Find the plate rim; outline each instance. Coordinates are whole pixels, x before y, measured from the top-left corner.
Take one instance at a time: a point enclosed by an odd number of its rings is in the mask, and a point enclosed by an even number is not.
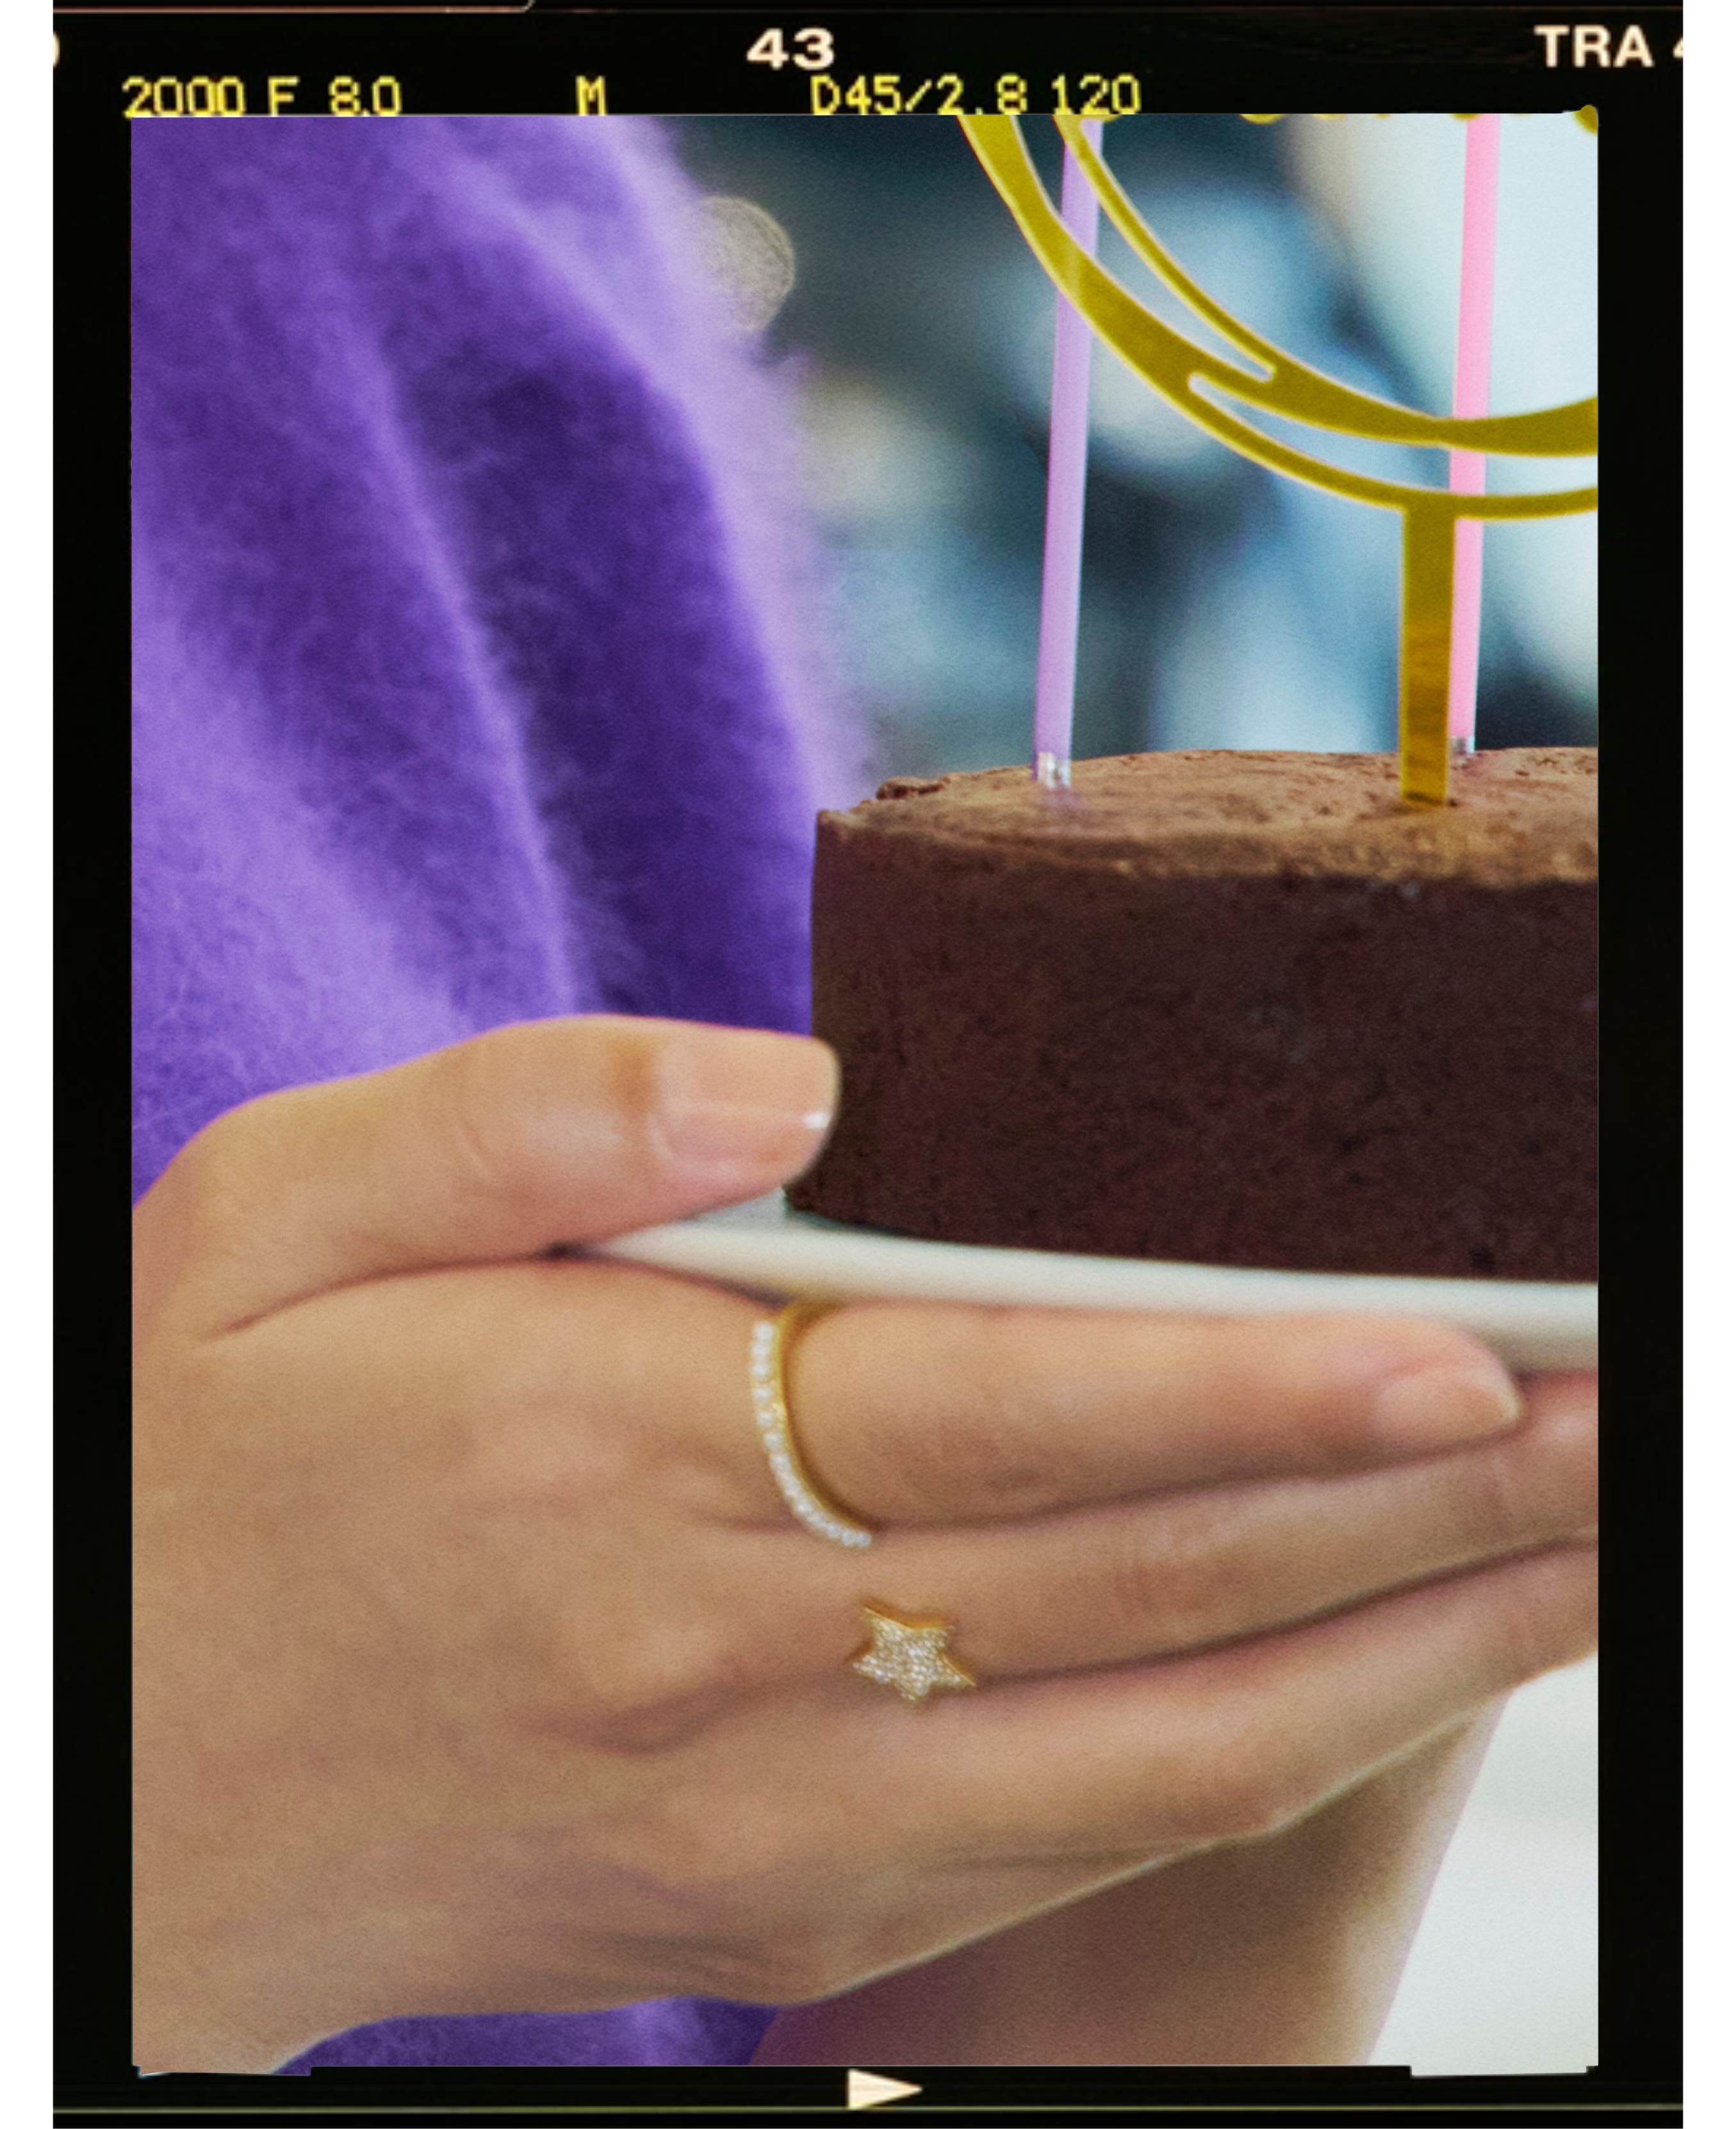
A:
[[[1397,1274],[1301,1271],[1112,1257],[938,1241],[849,1226],[789,1206],[781,1191],[594,1245],[594,1253],[768,1291],[849,1298],[926,1298],[994,1303],[998,1286],[1004,1304],[1135,1309],[1187,1308],[1212,1314],[1353,1312],[1426,1315],[1453,1322],[1506,1345],[1583,1347],[1596,1365],[1598,1290],[1596,1284],[1499,1281]]]

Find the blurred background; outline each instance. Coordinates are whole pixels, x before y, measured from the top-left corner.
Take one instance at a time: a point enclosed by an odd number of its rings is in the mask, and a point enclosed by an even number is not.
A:
[[[730,118],[671,121],[678,149],[706,194],[705,246],[740,331],[801,378],[808,486],[832,554],[838,674],[870,723],[873,755],[857,798],[883,777],[1028,760],[1035,664],[1054,295],[958,127],[948,120]],[[1076,733],[1079,756],[1181,745],[1384,750],[1395,745],[1400,521],[1270,474],[1203,436],[1101,347],[1095,360]],[[1187,269],[1239,318],[1342,381],[1430,411],[1451,411],[1465,128],[1447,114],[1294,117],[1258,126],[1232,114],[1153,115],[1112,122],[1104,151],[1143,215]],[[1437,2075],[1577,2072],[1596,2060],[1596,1662],[1540,1680],[1510,1701],[1440,1876],[1375,2060]],[[1503,124],[1491,411],[1516,413],[1596,391],[1596,138],[1572,114],[1511,116]],[[1487,746],[1596,741],[1596,517],[1491,526],[1487,536],[1478,740]],[[1440,455],[1316,441],[1308,449],[1398,478],[1443,483]],[[1582,461],[1491,462],[1491,487],[1579,485],[1596,476]],[[1203,337],[1105,226],[1099,255],[1144,301]],[[1026,141],[1054,194],[1060,144],[1046,121],[1026,121]]]
[[[872,723],[877,774],[982,767],[1030,755],[1054,293],[955,124],[948,120],[792,117],[673,121],[679,150],[710,199],[710,249],[746,332],[801,374],[810,490],[836,564],[833,640],[843,678]],[[1075,751],[1080,756],[1182,745],[1382,750],[1395,745],[1400,520],[1268,473],[1202,434],[1101,346],[1095,356]],[[1104,152],[1141,212],[1189,273],[1254,329],[1346,383],[1432,411],[1451,411],[1465,127],[1443,113],[1248,122],[1234,114],[1158,114],[1112,121]],[[1492,412],[1526,412],[1596,391],[1596,137],[1572,113],[1512,116],[1504,122]],[[1486,745],[1596,741],[1596,518],[1581,516],[1489,529],[1478,737]],[[1324,455],[1402,479],[1444,483],[1442,455],[1325,441]],[[1208,338],[1105,226],[1099,255],[1128,287],[1196,338]],[[1490,484],[1558,487],[1593,478],[1582,461],[1492,462]],[[1026,141],[1053,192],[1061,147],[1047,120],[1025,121]]]

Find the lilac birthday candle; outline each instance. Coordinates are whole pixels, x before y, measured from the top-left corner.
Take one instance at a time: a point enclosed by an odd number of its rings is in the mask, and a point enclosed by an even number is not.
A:
[[[1472,117],[1467,124],[1459,321],[1453,413],[1455,418],[1481,418],[1489,412],[1501,117],[1487,113]],[[1480,519],[1460,518],[1456,525],[1448,698],[1448,741],[1454,755],[1468,754],[1474,747],[1484,526]],[[1480,494],[1485,492],[1486,459],[1481,452],[1454,451],[1449,454],[1449,490],[1453,493]]]
[[[1033,755],[1033,777],[1047,789],[1063,788],[1071,783],[1072,734],[1078,628],[1088,431],[1092,330],[1064,294],[1058,292],[1051,397],[1048,482]],[[1063,225],[1087,253],[1095,254],[1098,217],[1097,198],[1072,152],[1065,150],[1061,206]],[[1101,148],[1102,121],[1086,121],[1081,130],[1094,150]]]

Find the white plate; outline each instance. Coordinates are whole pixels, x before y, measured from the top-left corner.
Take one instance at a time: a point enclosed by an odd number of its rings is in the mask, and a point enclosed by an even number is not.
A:
[[[850,1227],[793,1210],[778,1193],[735,1207],[629,1235],[599,1247],[602,1253],[781,1297],[829,1299],[900,1298],[1005,1304],[1234,1314],[1375,1312],[1427,1316],[1465,1326],[1520,1369],[1597,1365],[1597,1286],[1264,1270],[940,1243]]]

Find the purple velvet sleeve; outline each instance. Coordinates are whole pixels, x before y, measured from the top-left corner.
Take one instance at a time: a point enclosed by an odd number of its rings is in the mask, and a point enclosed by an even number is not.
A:
[[[814,805],[842,799],[834,733],[795,617],[811,594],[811,557],[779,502],[794,426],[778,383],[729,336],[684,242],[692,200],[656,127],[635,120],[278,118],[134,127],[134,310],[136,1196],[189,1136],[226,1107],[279,1087],[378,1068],[507,1021],[597,1008],[798,1030],[806,1025],[806,903]],[[749,2006],[673,2000],[593,2015],[399,2019],[331,2039],[294,2063],[616,2064],[745,2060],[769,2015]]]
[[[187,1138],[221,1110],[273,1088],[377,1068],[514,1018],[601,1009],[800,1030],[806,1025],[806,894],[815,802],[833,803],[833,740],[794,617],[811,564],[792,515],[776,507],[793,423],[776,381],[730,344],[682,241],[692,201],[654,126],[635,120],[263,118],[133,129],[136,1195]]]

